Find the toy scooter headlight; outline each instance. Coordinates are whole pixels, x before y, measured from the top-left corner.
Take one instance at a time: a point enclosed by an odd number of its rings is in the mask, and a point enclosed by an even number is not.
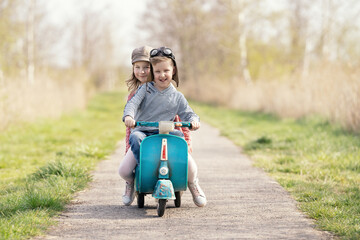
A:
[[[169,171],[168,167],[162,167],[159,169],[159,173],[162,175],[167,175]]]

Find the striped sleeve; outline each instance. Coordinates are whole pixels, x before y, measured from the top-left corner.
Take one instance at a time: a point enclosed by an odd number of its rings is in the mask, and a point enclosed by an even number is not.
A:
[[[126,153],[130,147],[129,140],[130,135],[131,131],[131,129],[127,127],[126,129],[126,133],[125,144],[126,142],[125,155]],[[128,101],[134,96],[135,92],[135,91],[131,93],[128,96],[127,101]]]

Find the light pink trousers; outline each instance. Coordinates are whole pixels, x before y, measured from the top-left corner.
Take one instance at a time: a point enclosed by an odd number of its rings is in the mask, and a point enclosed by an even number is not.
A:
[[[130,147],[123,160],[120,164],[119,169],[119,175],[127,182],[131,184],[134,180],[133,170],[135,169],[136,165],[136,160]],[[194,160],[190,154],[188,156],[188,182],[192,184],[197,177],[197,166]]]

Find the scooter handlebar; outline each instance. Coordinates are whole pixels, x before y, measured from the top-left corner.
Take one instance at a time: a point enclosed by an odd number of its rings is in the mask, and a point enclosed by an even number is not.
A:
[[[135,123],[135,126],[139,126],[154,127],[159,127],[159,122],[151,122],[139,121]],[[192,126],[190,122],[174,122],[174,126],[177,127],[188,127],[190,130],[192,127]]]
[[[139,121],[135,123],[135,126],[139,126],[154,127],[159,127],[159,122],[151,122]]]

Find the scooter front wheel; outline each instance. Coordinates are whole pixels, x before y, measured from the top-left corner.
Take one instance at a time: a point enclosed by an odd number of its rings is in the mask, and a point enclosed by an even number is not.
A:
[[[166,204],[167,200],[165,199],[159,199],[157,209],[158,216],[161,217],[163,216],[165,212]]]
[[[177,192],[175,192],[175,199],[176,197],[175,201],[174,199],[175,207],[177,207],[177,208],[181,206],[181,192],[179,191]]]
[[[143,193],[138,193],[137,200],[138,208],[143,208],[144,206],[144,200],[145,194]]]

